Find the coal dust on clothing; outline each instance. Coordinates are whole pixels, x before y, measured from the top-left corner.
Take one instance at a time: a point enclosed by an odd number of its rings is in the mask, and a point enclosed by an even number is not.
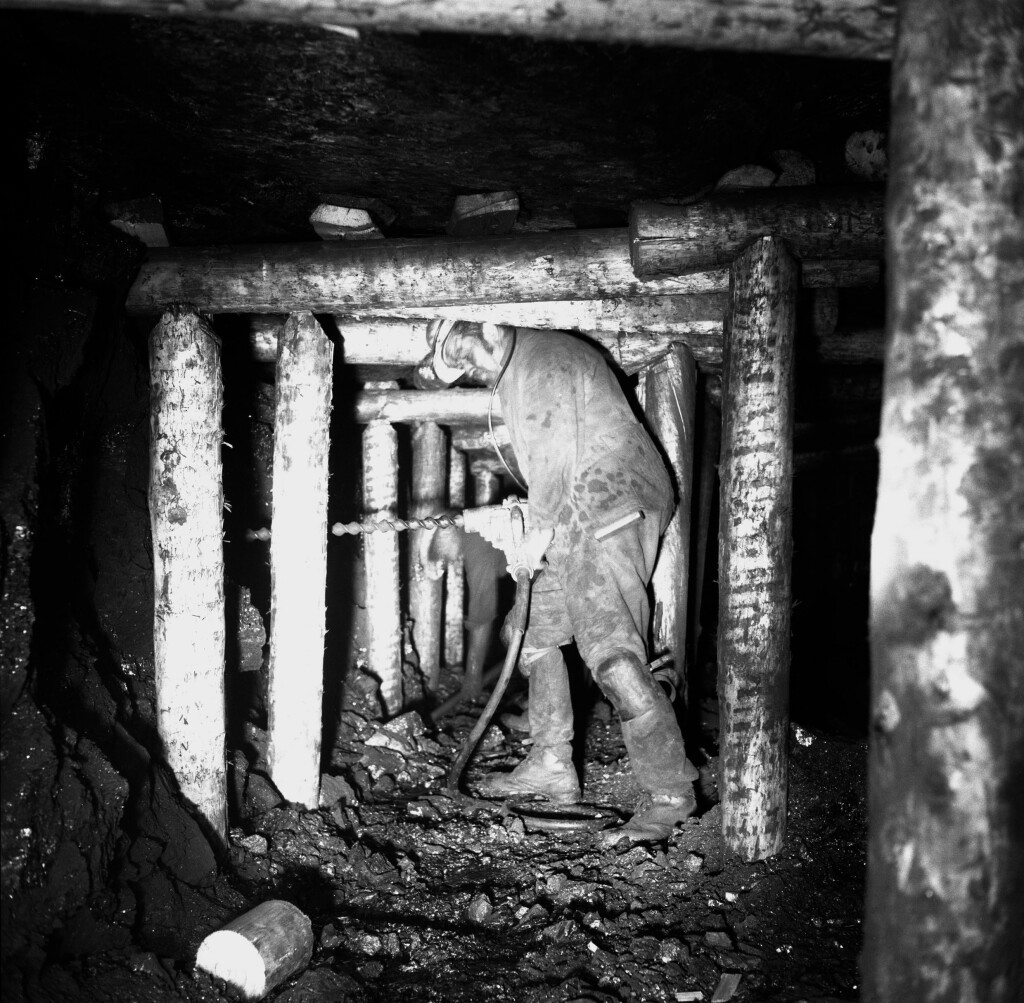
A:
[[[647,592],[660,538],[675,506],[669,474],[657,448],[635,414],[614,372],[594,346],[569,334],[519,329],[508,367],[497,388],[503,415],[529,494],[531,527],[554,529],[555,536],[547,553],[548,568],[536,577],[525,644],[534,647],[565,643],[575,637],[583,658],[594,665],[616,649],[631,651],[646,661],[645,639],[649,614]],[[603,540],[596,540],[595,532],[638,510],[644,517]]]

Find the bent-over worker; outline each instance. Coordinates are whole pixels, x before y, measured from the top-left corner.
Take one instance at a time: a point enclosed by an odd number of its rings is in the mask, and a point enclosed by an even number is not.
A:
[[[519,663],[529,682],[529,721],[533,744],[528,756],[510,773],[489,775],[478,786],[483,795],[539,794],[559,803],[579,801],[580,787],[572,759],[573,717],[568,674],[561,647],[574,640],[593,677],[617,712],[634,774],[646,796],[628,823],[603,837],[603,842],[662,840],[697,809],[693,785],[698,773],[688,759],[674,709],[647,666],[646,640],[650,614],[647,590],[661,538],[675,506],[667,468],[649,435],[634,414],[612,370],[595,347],[567,333],[449,320],[431,322],[427,330],[430,353],[417,370],[418,386],[451,385],[461,374],[495,388],[514,451],[529,490],[529,530],[525,544],[533,567],[543,569],[534,577],[528,622]]]

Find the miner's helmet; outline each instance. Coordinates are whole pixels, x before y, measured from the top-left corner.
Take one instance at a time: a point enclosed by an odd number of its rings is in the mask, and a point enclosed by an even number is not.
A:
[[[413,382],[416,388],[423,390],[443,389],[452,385],[465,375],[465,371],[452,366],[444,361],[443,356],[444,343],[458,321],[446,319],[434,319],[428,323],[426,334],[429,351],[416,367],[413,376]]]

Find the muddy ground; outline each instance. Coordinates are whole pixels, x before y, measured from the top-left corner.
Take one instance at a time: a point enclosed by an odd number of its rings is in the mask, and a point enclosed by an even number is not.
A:
[[[782,852],[763,862],[743,863],[723,849],[715,780],[717,763],[713,732],[706,730],[701,744],[703,809],[662,846],[598,849],[594,832],[528,804],[525,817],[503,804],[462,802],[445,795],[446,774],[482,705],[471,705],[432,726],[414,711],[383,727],[349,703],[324,784],[324,808],[313,812],[282,804],[260,768],[261,730],[250,724],[248,745],[234,755],[234,815],[229,856],[216,882],[203,888],[179,885],[165,916],[146,916],[148,946],[139,942],[140,917],[126,917],[123,930],[112,920],[87,955],[52,964],[23,986],[26,1000],[194,1002],[239,998],[227,986],[194,969],[195,950],[206,935],[265,899],[284,898],[309,914],[316,940],[310,965],[267,995],[278,1003],[505,1000],[509,1001],[856,1000],[865,860],[865,741],[792,725],[788,835]],[[582,759],[585,801],[611,816],[630,812],[637,794],[615,717],[599,703],[588,714]],[[487,732],[465,774],[464,789],[484,770],[510,768],[527,752],[526,735],[495,722]]]

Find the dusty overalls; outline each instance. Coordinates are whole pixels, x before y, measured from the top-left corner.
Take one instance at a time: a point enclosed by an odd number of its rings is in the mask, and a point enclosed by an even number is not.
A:
[[[595,347],[568,335],[519,330],[507,371],[498,386],[502,411],[519,464],[528,481],[531,526],[553,527],[554,536],[546,552],[547,567],[535,576],[520,663],[529,680],[529,719],[533,746],[526,760],[510,774],[485,777],[480,789],[493,794],[535,792],[564,803],[579,800],[580,790],[571,758],[573,719],[568,674],[560,647],[573,639],[601,689],[619,714],[624,739],[638,784],[649,794],[691,799],[696,770],[687,759],[680,730],[668,698],[647,667],[646,637],[650,613],[647,591],[662,534],[673,510],[673,492],[663,460],[630,407],[614,375]],[[629,516],[636,518],[603,538],[600,531]]]

